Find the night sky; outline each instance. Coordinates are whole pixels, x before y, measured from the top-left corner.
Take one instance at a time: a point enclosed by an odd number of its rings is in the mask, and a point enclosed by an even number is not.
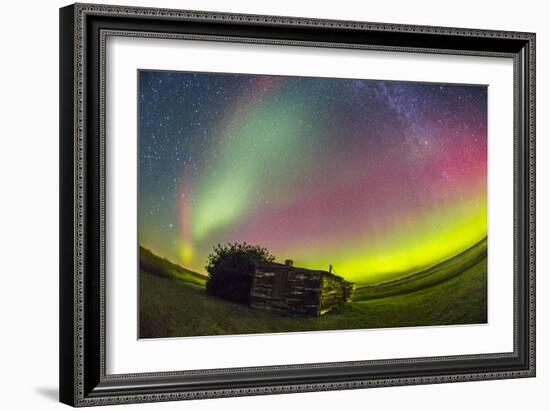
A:
[[[264,246],[281,262],[292,258],[296,266],[326,270],[332,264],[336,273],[360,284],[390,279],[425,268],[460,252],[487,236],[487,86],[231,74],[139,71],[139,243],[185,268],[203,273],[207,256],[216,244],[239,241]]]

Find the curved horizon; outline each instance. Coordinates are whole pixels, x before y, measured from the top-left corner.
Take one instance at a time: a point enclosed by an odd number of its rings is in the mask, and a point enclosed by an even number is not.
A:
[[[181,266],[203,274],[207,255],[217,243],[244,242],[265,247],[282,260],[292,259],[298,267],[326,270],[332,264],[337,274],[350,281],[363,283],[389,280],[412,270],[421,270],[446,260],[475,244],[487,236],[487,88],[483,86],[253,75],[140,71],[139,178],[139,233],[140,243]]]

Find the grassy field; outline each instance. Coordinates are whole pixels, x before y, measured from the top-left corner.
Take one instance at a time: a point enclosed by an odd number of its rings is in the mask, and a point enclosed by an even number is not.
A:
[[[483,258],[461,273],[429,287],[416,291],[379,298],[354,302],[338,308],[319,318],[290,317],[254,309],[247,306],[228,302],[208,295],[196,282],[194,276],[192,282],[187,281],[185,275],[181,280],[174,276],[158,276],[142,270],[140,284],[140,338],[151,338],[260,333],[399,327],[437,325],[487,323],[487,259]]]
[[[353,297],[355,301],[378,298],[387,297],[394,295],[408,293],[430,287],[447,280],[462,273],[482,260],[487,258],[487,237],[461,253],[451,258],[422,271],[394,280],[375,284],[358,288],[355,289]]]
[[[203,275],[184,268],[154,254],[149,250],[143,247],[140,247],[140,266],[141,270],[157,276],[179,280],[185,282],[188,286],[192,286],[202,288],[206,286],[207,277]]]

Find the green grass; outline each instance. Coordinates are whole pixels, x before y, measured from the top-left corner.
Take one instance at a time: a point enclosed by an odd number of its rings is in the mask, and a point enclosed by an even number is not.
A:
[[[146,248],[140,246],[140,266],[141,270],[161,277],[170,278],[182,281],[188,285],[203,288],[206,286],[207,277],[201,274],[184,268],[156,255]]]
[[[290,317],[251,308],[247,306],[229,302],[208,295],[203,288],[192,286],[186,281],[178,280],[173,277],[163,277],[142,271],[140,281],[140,338],[151,338],[240,334],[377,328],[461,324],[487,323],[487,261],[485,257],[463,272],[433,286],[409,293],[351,303],[336,309],[321,317]]]
[[[353,295],[355,301],[378,298],[387,297],[394,295],[408,293],[424,289],[445,281],[453,277],[462,273],[482,260],[487,258],[487,237],[463,252],[451,258],[422,271],[394,280],[356,288]]]

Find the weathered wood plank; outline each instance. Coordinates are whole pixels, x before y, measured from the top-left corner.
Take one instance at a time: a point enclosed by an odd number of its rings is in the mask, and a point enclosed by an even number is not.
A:
[[[281,313],[292,314],[318,315],[326,313],[335,307],[350,301],[353,288],[352,284],[333,274],[321,271],[310,270],[274,263],[267,263],[258,268],[255,274],[250,294],[250,303],[252,307]]]

